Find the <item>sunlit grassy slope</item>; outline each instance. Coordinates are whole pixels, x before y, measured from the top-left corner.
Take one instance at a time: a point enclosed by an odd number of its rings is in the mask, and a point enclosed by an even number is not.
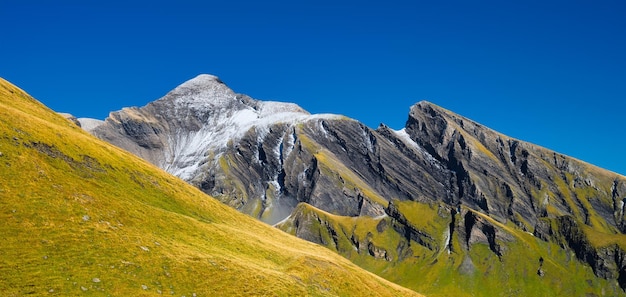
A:
[[[27,294],[69,296],[80,295],[145,296],[159,294],[181,296],[266,295],[273,296],[318,295],[393,296],[416,294],[365,271],[327,249],[291,236],[228,208],[200,191],[127,153],[94,138],[7,82],[0,79],[0,241],[0,291],[2,296],[21,296]]]
[[[448,251],[446,245],[451,216],[438,214],[438,205],[407,201],[394,201],[401,213],[405,214],[409,223],[418,230],[435,236],[426,242],[431,245],[430,249],[412,240],[408,242],[393,226],[393,219],[386,216],[376,218],[366,217],[347,217],[330,214],[304,203],[298,205],[297,211],[301,224],[311,224],[308,228],[313,234],[319,234],[323,245],[351,260],[358,265],[399,284],[431,296],[625,296],[615,280],[606,280],[595,276],[591,268],[577,260],[574,252],[566,250],[554,243],[541,240],[520,229],[512,223],[502,224],[479,212],[463,207],[461,213],[471,212],[491,224],[506,236],[506,240],[497,239],[497,243],[503,247],[503,255],[499,257],[491,251],[487,243],[474,243],[469,250],[461,245],[464,235],[454,233],[451,239],[452,251]],[[370,244],[387,253],[385,258],[376,259],[367,251]],[[292,218],[279,227],[293,234],[297,231]],[[456,213],[454,221],[459,222],[462,216]],[[360,242],[359,246],[355,247],[354,241]],[[412,250],[407,253],[407,246]]]

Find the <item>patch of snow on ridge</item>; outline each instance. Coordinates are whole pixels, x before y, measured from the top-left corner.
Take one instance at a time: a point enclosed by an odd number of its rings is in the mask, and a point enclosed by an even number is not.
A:
[[[89,132],[93,131],[96,128],[104,123],[104,122],[105,121],[96,119],[88,118],[79,118],[77,119],[80,124],[81,124],[81,128]]]
[[[410,137],[406,131],[405,128],[403,128],[399,130],[394,130],[396,136],[405,142],[405,144],[410,144],[410,146],[415,146],[417,145]]]
[[[272,125],[281,124],[293,125],[297,123],[320,118],[340,118],[340,116],[328,114],[316,115],[311,115],[295,104],[287,103],[257,101],[259,108],[255,108],[246,105],[235,111],[227,110],[218,113],[211,124],[206,124],[197,131],[188,131],[175,134],[175,146],[170,154],[163,167],[167,171],[185,180],[193,179],[204,158],[199,158],[197,154],[205,154],[211,151],[218,153],[227,147],[228,141],[241,139],[247,131],[253,128],[257,129],[258,137],[262,139],[269,132]]]
[[[415,149],[427,157],[431,164],[437,166],[435,167],[441,168],[439,164],[439,161],[437,160],[429,153],[422,147],[417,143],[411,139],[410,135],[406,132],[405,128],[404,128],[400,130],[392,130],[398,138],[404,142],[408,147],[411,147]]]
[[[273,101],[259,101],[261,117],[282,113],[300,113],[304,114],[309,115],[309,113],[296,104],[292,103],[279,102]]]

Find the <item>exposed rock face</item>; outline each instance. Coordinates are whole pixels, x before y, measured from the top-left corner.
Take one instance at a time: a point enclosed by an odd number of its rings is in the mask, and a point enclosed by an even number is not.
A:
[[[591,224],[590,213],[602,214],[610,225],[618,228],[623,220],[623,213],[621,217],[610,215],[615,211],[620,211],[613,205],[619,194],[611,195],[611,187],[616,188],[623,183],[623,177],[607,172],[601,172],[587,164],[528,143],[512,139],[464,118],[426,102],[422,102],[413,106],[407,123],[406,131],[414,141],[423,147],[447,168],[454,172],[454,178],[451,182],[456,185],[456,194],[452,201],[456,204],[461,203],[480,210],[502,221],[513,220],[527,230],[533,230],[539,217],[544,217],[549,213],[570,214],[583,218],[585,222]]]
[[[57,113],[62,116],[71,122],[75,124],[80,127],[81,127],[81,124],[77,118],[71,114],[65,113]]]
[[[383,126],[376,131],[348,118],[332,115],[311,115],[294,104],[258,101],[244,95],[236,94],[214,76],[202,75],[183,84],[160,99],[141,108],[126,108],[117,112],[112,112],[103,124],[92,129],[93,134],[119,146],[190,182],[213,196],[220,197],[225,203],[270,223],[274,223],[285,218],[299,202],[305,202],[332,213],[348,216],[366,215],[375,216],[383,214],[388,198],[416,200],[429,200],[435,197],[451,200],[454,196],[448,191],[451,172],[442,169],[440,163],[410,140],[404,132],[395,131]]]
[[[234,138],[242,138],[252,127],[265,128],[269,123],[309,116],[306,112],[294,104],[273,102],[260,102],[243,95],[236,94],[216,77],[208,75],[200,75],[176,88],[164,97],[141,108],[134,107],[111,113],[103,124],[93,129],[92,133],[132,152],[178,176],[189,180],[195,175],[210,151],[221,151],[225,149],[229,141]]]
[[[623,250],[617,246],[598,248],[588,241],[582,226],[611,234],[624,232],[623,189],[625,181],[624,177],[532,144],[512,139],[427,102],[420,102],[412,107],[406,127],[406,131],[412,139],[455,174],[450,182],[457,186],[452,203],[478,210],[503,223],[511,221],[523,230],[533,232],[539,238],[560,242],[562,246],[571,248],[580,260],[589,264],[598,276],[611,279],[618,279],[619,271],[624,271]],[[464,217],[466,242],[468,246],[473,242],[486,241],[493,252],[498,256],[502,256],[502,246],[497,243],[498,230],[488,225],[476,225],[476,215],[469,213]],[[558,230],[551,230],[547,221],[557,221]],[[620,286],[625,287],[626,283],[620,280]]]
[[[510,138],[428,102],[419,102],[412,107],[404,129],[397,131],[383,125],[373,130],[356,121],[338,115],[311,115],[295,104],[259,101],[232,91],[215,76],[201,75],[181,85],[162,98],[141,108],[128,108],[110,114],[104,123],[90,122],[90,131],[97,136],[132,152],[193,184],[227,204],[271,224],[282,221],[279,227],[305,239],[325,245],[348,257],[363,255],[395,263],[411,260],[419,250],[435,255],[473,252],[474,247],[486,247],[499,262],[506,258],[508,249],[529,233],[546,242],[558,243],[564,250],[572,251],[579,260],[590,265],[597,276],[618,281],[622,288],[626,287],[626,266],[623,247],[617,244],[601,246],[590,241],[584,230],[619,236],[626,231],[624,204],[626,197],[626,178],[532,144]],[[346,217],[376,219],[375,230],[360,231],[358,226],[337,223]],[[463,275],[473,275],[480,263],[464,255],[458,272]],[[421,222],[418,214],[402,203],[407,201],[434,207],[417,209],[438,223]],[[546,279],[551,276],[542,264],[532,269]]]

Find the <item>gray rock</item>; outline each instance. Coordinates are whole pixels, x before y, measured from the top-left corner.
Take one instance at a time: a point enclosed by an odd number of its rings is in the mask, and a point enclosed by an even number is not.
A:
[[[476,268],[473,262],[469,256],[465,256],[462,263],[459,267],[459,273],[464,274],[473,274],[476,270]]]
[[[69,121],[80,127],[81,127],[81,124],[76,117],[71,114],[67,113],[57,113]]]

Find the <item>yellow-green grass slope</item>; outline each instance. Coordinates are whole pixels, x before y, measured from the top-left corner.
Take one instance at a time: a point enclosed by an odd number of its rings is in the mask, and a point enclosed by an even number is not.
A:
[[[481,213],[466,207],[461,207],[461,214],[471,212],[482,221],[495,227],[506,238],[495,240],[502,248],[502,256],[498,257],[490,248],[487,242],[477,242],[470,245],[469,250],[460,243],[467,240],[457,232],[453,233],[451,240],[452,248],[450,252],[447,247],[447,237],[452,216],[449,212],[441,210],[446,205],[434,203],[430,204],[408,201],[392,201],[410,225],[424,233],[432,235],[431,250],[412,240],[407,245],[407,239],[393,227],[394,219],[386,216],[376,218],[368,217],[349,217],[333,215],[304,203],[299,204],[296,211],[302,219],[298,224],[312,224],[307,229],[317,233],[326,247],[344,256],[360,266],[396,283],[431,296],[626,296],[615,280],[606,280],[595,276],[591,268],[577,260],[573,251],[567,250],[554,243],[544,241],[520,229],[512,223],[502,224]],[[278,227],[294,235],[297,228],[291,218]],[[368,250],[368,245],[373,245],[377,251],[386,251],[386,257],[375,258]],[[462,215],[457,213],[454,217],[455,230],[464,225]],[[359,247],[355,248],[355,241],[360,242]]]
[[[325,248],[303,241],[236,212],[184,182],[129,154],[89,135],[6,81],[0,79],[0,244],[0,291],[2,296],[43,295],[71,296],[75,295],[122,296],[176,295],[197,296],[256,295],[273,296],[318,295],[393,296],[417,294],[365,271]]]

